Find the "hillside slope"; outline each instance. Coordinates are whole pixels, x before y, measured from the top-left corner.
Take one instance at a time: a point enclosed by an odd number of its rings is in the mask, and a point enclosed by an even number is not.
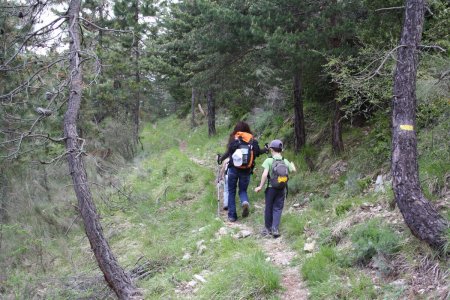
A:
[[[249,217],[227,225],[224,214],[217,215],[218,208],[215,175],[217,168],[215,153],[223,151],[229,128],[226,121],[219,124],[217,137],[207,138],[207,128],[201,125],[191,132],[187,120],[168,118],[146,126],[142,135],[144,149],[132,164],[116,170],[116,176],[106,173],[90,180],[103,183],[104,188],[95,191],[96,202],[99,208],[105,233],[118,260],[132,275],[146,299],[333,299],[337,298],[358,299],[430,298],[445,299],[449,293],[448,261],[438,259],[435,253],[411,235],[394,205],[389,183],[389,173],[383,150],[384,137],[379,138],[380,124],[359,128],[348,128],[344,137],[348,150],[340,157],[332,156],[325,144],[312,156],[317,166],[317,171],[309,171],[303,155],[295,155],[288,150],[285,155],[299,166],[299,173],[292,176],[281,224],[281,238],[276,240],[261,238],[258,233],[263,223],[264,196],[251,191],[259,180],[261,168],[257,167],[250,185],[251,212]],[[113,296],[105,286],[82,229],[82,225],[76,217],[64,232],[45,242],[42,263],[34,263],[27,253],[19,254],[31,263],[11,267],[2,282],[2,293],[7,298],[47,298],[57,299],[108,298]],[[428,135],[422,135],[421,164],[426,190],[443,214],[448,215],[448,166],[443,158],[449,149],[438,147],[446,142],[440,132],[446,128],[434,127],[433,151],[430,155]],[[270,132],[261,132],[261,143],[276,137]],[[318,125],[310,137],[319,136],[322,128]],[[280,128],[279,134],[289,135],[287,128]],[[441,168],[432,168],[433,163]]]

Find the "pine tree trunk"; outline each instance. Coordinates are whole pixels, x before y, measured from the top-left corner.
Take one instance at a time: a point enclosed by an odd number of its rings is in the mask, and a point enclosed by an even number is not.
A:
[[[209,136],[212,136],[216,134],[215,121],[215,100],[213,96],[213,92],[210,88],[207,92],[207,106],[208,112],[207,116],[208,120],[208,132]]]
[[[140,73],[140,67],[139,62],[140,58],[139,47],[139,34],[135,38],[134,47],[133,47],[135,54],[135,71],[136,91],[136,95],[133,112],[134,128],[134,137],[136,144],[140,142],[139,136],[140,122],[140,103],[141,99],[140,88],[140,80],[141,82]],[[135,0],[135,7],[134,18],[135,26],[137,26],[139,21],[139,0]]]
[[[425,241],[434,248],[441,248],[445,242],[444,234],[448,227],[446,221],[423,195],[419,180],[417,156],[417,141],[415,128],[416,124],[416,97],[415,93],[416,85],[416,77],[418,62],[417,47],[420,42],[423,28],[425,0],[407,0],[403,27],[399,48],[397,52],[397,63],[394,77],[392,127],[393,132],[392,139],[392,163],[393,188],[396,201],[406,223],[414,235]]]
[[[334,113],[332,123],[332,149],[335,154],[339,154],[344,150],[344,146],[342,136],[342,126],[341,122],[342,114],[340,107],[341,105],[337,99],[335,99],[334,102]]]
[[[192,87],[191,107],[191,128],[195,128],[196,127],[195,116],[195,106],[196,92],[195,88]]]
[[[338,101],[337,96],[338,87],[336,83],[333,83],[334,99],[333,98],[334,104],[334,111],[332,123],[332,134],[331,139],[332,149],[334,153],[338,155],[344,150],[344,146],[342,136],[342,126],[341,122],[342,116],[341,107],[341,103]],[[330,38],[330,43],[332,47],[336,49],[341,47],[341,42],[340,37],[335,35]],[[337,20],[338,16],[337,13],[333,13],[330,20],[331,28],[335,28],[337,24]],[[337,5],[337,0],[332,0],[330,4],[334,6]]]
[[[303,100],[301,92],[301,88],[300,73],[296,72],[293,78],[294,102],[294,124],[295,146],[295,151],[297,154],[306,143],[306,138],[305,125],[303,109]]]
[[[77,133],[77,121],[79,113],[82,91],[82,72],[80,64],[80,36],[78,20],[81,4],[81,0],[71,0],[68,13],[69,18],[70,46],[70,69],[71,79],[69,89],[70,91],[67,110],[64,117],[64,130],[66,147],[70,174],[71,174],[74,188],[78,201],[78,208],[83,220],[86,234],[99,266],[108,284],[120,299],[130,299],[134,297],[138,297],[138,293],[136,289],[133,285],[130,277],[119,265],[104,237],[103,232],[89,186],[86,171],[83,165],[81,143]]]

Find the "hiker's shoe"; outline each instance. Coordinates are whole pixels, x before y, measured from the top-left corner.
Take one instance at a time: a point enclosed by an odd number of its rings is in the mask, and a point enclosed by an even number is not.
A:
[[[272,235],[274,238],[278,238],[280,235],[279,230],[274,228],[272,230]]]
[[[235,218],[228,217],[228,221],[231,222],[236,222],[237,219]]]
[[[249,214],[249,204],[248,202],[244,202],[242,206],[242,217],[244,218],[248,216]]]
[[[272,234],[271,230],[267,228],[264,228],[261,232],[261,236],[264,237],[266,237]]]
[[[224,206],[226,207],[223,207],[223,210],[226,211],[228,210],[228,207]]]

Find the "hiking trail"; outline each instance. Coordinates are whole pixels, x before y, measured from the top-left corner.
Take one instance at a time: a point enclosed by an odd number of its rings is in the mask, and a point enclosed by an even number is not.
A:
[[[287,244],[283,236],[275,239],[271,237],[262,237],[260,234],[261,228],[256,228],[244,223],[240,219],[236,222],[229,222],[227,219],[227,212],[222,210],[220,205],[220,212],[219,217],[224,222],[224,226],[219,230],[218,235],[228,234],[229,231],[239,232],[233,235],[234,238],[245,238],[249,236],[255,236],[257,242],[261,247],[266,256],[268,261],[275,265],[281,272],[281,282],[282,290],[280,295],[280,299],[287,300],[297,300],[308,299],[309,293],[304,284],[300,276],[300,271],[297,265],[293,264],[297,254]],[[188,155],[191,161],[199,165],[216,171],[216,167],[213,161],[207,161],[193,157]],[[187,148],[187,142],[179,140],[179,147],[180,151],[185,153]],[[255,209],[254,214],[263,214],[263,207],[254,204]],[[222,230],[225,228],[229,230]]]

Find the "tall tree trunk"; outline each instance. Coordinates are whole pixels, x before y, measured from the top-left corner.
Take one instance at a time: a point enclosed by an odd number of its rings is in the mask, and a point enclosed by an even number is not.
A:
[[[215,121],[215,100],[213,96],[213,92],[210,88],[207,92],[207,106],[208,112],[207,116],[208,120],[208,132],[209,136],[212,136],[216,134]]]
[[[342,113],[340,108],[341,106],[340,102],[335,98],[334,101],[334,111],[332,123],[332,139],[331,137],[332,145],[332,149],[335,154],[339,154],[344,150],[344,146],[342,136],[342,122],[341,124]]]
[[[449,228],[446,221],[424,196],[419,181],[417,155],[417,142],[415,129],[416,121],[416,97],[415,93],[416,85],[416,77],[418,62],[417,47],[420,42],[423,28],[425,4],[423,0],[406,0],[404,23],[397,56],[397,63],[394,78],[392,124],[392,157],[391,166],[393,181],[393,188],[396,201],[406,223],[414,235],[427,242],[430,246],[440,249],[445,243],[444,233]]]
[[[71,0],[68,13],[69,18],[70,48],[69,54],[71,79],[69,87],[70,91],[67,110],[64,117],[64,126],[65,142],[70,173],[72,177],[73,186],[78,200],[78,208],[83,220],[86,234],[99,266],[108,284],[120,299],[129,299],[138,296],[138,292],[133,285],[130,277],[119,265],[110,248],[108,243],[104,237],[103,232],[89,186],[86,171],[83,165],[81,143],[77,133],[77,120],[79,113],[82,91],[82,70],[80,64],[80,36],[78,19],[81,5],[81,0]]]
[[[3,240],[3,224],[6,224],[7,218],[6,202],[7,186],[7,179],[1,166],[0,169],[0,251],[4,251],[2,250]]]
[[[196,91],[194,87],[192,87],[192,91],[191,106],[191,128],[192,128],[196,127],[195,116],[195,107]]]
[[[336,83],[332,83],[333,92],[334,96],[333,103],[334,101],[334,110],[332,124],[331,123],[332,129],[332,134],[331,139],[332,149],[335,154],[340,154],[344,150],[344,146],[342,136],[342,129],[341,118],[342,120],[341,104],[337,98],[338,85]],[[333,49],[339,48],[341,45],[341,39],[337,36],[332,36],[330,39],[330,43]],[[337,13],[334,12],[331,17],[331,28],[336,27],[337,23]],[[337,6],[337,0],[332,0],[330,5]]]
[[[141,82],[140,74],[140,70],[139,59],[140,61],[139,42],[140,36],[138,33],[135,37],[134,46],[133,48],[135,53],[135,71],[136,91],[136,95],[133,112],[134,128],[134,136],[136,144],[140,142],[139,136],[140,120],[140,104],[141,100],[140,87],[140,80]],[[135,5],[134,20],[136,28],[138,26],[139,18],[139,0],[135,0]]]
[[[303,99],[301,89],[300,72],[296,72],[293,78],[294,105],[294,125],[295,147],[295,151],[297,154],[306,143],[306,137],[304,116],[303,107]]]

